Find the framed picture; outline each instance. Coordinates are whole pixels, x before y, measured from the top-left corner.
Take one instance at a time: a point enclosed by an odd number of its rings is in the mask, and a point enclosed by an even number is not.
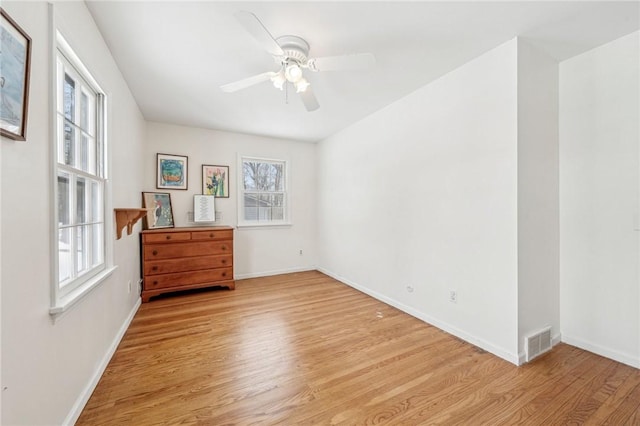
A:
[[[22,141],[26,140],[26,128],[28,108],[31,39],[4,10],[0,7],[0,68],[1,72],[0,79],[0,134],[9,138]]]
[[[156,187],[159,189],[171,189],[188,190],[188,156],[173,155],[157,153],[157,183]]]
[[[202,165],[202,195],[213,195],[218,198],[229,198],[229,166],[206,165]]]
[[[170,193],[150,192],[142,192],[143,208],[148,209],[147,213],[144,218],[143,224],[145,229],[170,228],[174,227],[174,223]]]

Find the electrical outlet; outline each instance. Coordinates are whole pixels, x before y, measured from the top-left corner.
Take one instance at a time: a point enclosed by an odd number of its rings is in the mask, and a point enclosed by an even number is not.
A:
[[[457,303],[457,291],[455,290],[450,290],[449,298],[450,302],[455,303]]]
[[[303,249],[299,249],[299,255],[302,256],[303,254]]]
[[[222,220],[223,215],[221,211],[215,211],[215,219],[216,221],[221,220]]]
[[[414,289],[411,285],[407,285],[406,288],[407,292],[411,293],[415,290]]]

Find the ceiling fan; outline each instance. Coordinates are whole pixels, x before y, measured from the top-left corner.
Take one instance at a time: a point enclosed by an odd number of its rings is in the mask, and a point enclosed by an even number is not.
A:
[[[298,36],[288,35],[274,38],[257,17],[252,13],[245,11],[241,11],[234,14],[241,24],[259,43],[266,50],[273,56],[279,66],[279,70],[266,72],[220,86],[221,90],[225,92],[233,92],[270,80],[276,88],[283,90],[288,85],[292,85],[300,95],[305,108],[310,112],[319,109],[319,104],[312,90],[308,81],[304,76],[304,70],[309,70],[313,72],[335,70],[344,70],[365,68],[375,64],[375,58],[373,54],[369,53],[354,54],[313,58],[309,57],[310,46],[305,40]]]

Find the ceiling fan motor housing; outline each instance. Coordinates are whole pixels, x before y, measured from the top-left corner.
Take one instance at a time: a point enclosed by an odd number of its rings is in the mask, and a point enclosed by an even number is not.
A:
[[[308,60],[309,50],[310,48],[308,43],[303,39],[296,36],[287,35],[276,38],[276,41],[281,47],[284,52],[284,56],[276,59],[285,65],[293,61],[302,66],[306,66]]]

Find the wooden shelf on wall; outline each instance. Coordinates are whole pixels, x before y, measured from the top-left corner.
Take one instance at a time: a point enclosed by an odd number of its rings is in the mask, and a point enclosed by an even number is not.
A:
[[[147,213],[150,209],[142,208],[115,208],[114,210],[116,219],[117,235],[116,239],[120,239],[122,235],[123,226],[127,226],[127,234],[131,235],[133,227],[139,219],[143,218]]]

